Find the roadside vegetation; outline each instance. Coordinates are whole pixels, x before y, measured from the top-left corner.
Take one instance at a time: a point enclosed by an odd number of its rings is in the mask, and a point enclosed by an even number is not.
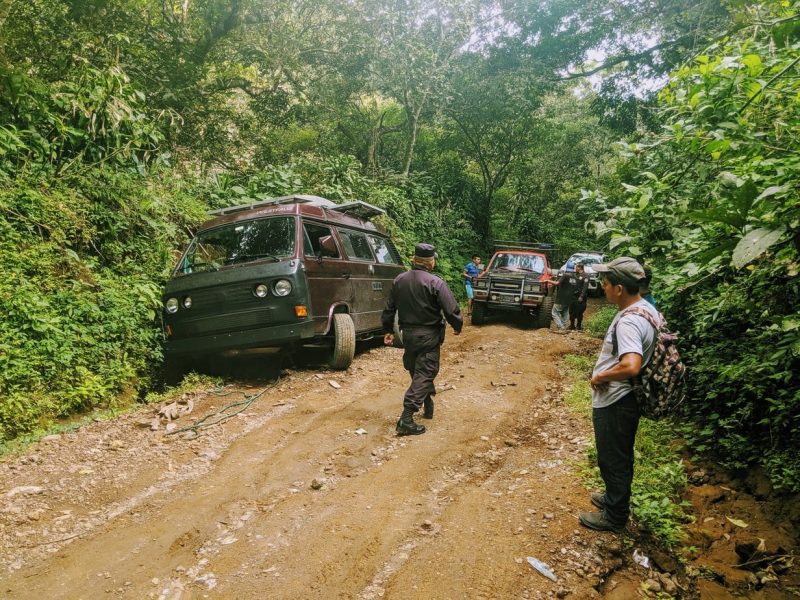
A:
[[[800,282],[800,77],[800,1],[722,3],[717,0],[592,3],[576,0],[523,3],[436,0],[406,2],[402,11],[386,1],[190,2],[179,4],[127,0],[97,8],[46,0],[11,0],[0,7],[0,445],[47,428],[53,419],[138,402],[160,383],[160,291],[178,255],[209,209],[295,193],[319,194],[335,201],[360,199],[386,209],[385,224],[406,256],[419,240],[438,245],[441,273],[461,294],[460,271],[473,252],[489,255],[493,238],[553,243],[565,253],[589,249],[641,258],[654,269],[653,292],[673,328],[678,330],[690,377],[682,434],[690,447],[732,469],[762,469],[781,492],[800,492],[800,465],[794,456],[800,441]],[[604,63],[589,59],[602,47]]]

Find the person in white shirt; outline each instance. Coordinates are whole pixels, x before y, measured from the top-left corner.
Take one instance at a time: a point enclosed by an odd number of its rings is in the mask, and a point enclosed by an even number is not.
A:
[[[643,366],[651,359],[656,341],[656,330],[643,316],[635,314],[623,314],[623,310],[634,307],[649,311],[655,316],[657,322],[662,318],[656,309],[641,297],[639,291],[646,274],[642,265],[633,258],[621,257],[606,264],[595,265],[594,270],[601,274],[603,290],[608,301],[616,305],[620,310],[606,333],[602,348],[591,377],[592,397],[592,414],[598,463],[605,488],[605,492],[592,494],[591,501],[601,512],[582,512],[579,516],[581,524],[594,530],[620,532],[626,527],[630,512],[630,500],[634,466],[634,443],[640,416],[640,412],[630,380],[639,374]]]

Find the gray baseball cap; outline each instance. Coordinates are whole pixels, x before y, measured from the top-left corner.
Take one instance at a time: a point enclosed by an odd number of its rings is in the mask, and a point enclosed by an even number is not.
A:
[[[604,264],[597,264],[593,266],[593,270],[597,273],[608,273],[614,275],[623,282],[632,285],[639,285],[646,276],[644,269],[638,261],[630,257],[620,257]]]

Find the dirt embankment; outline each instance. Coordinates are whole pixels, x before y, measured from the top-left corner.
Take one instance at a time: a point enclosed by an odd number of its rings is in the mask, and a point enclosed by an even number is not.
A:
[[[681,569],[663,555],[654,571],[641,568],[629,558],[638,539],[591,532],[580,527],[576,513],[592,508],[574,469],[591,443],[591,422],[570,414],[560,401],[565,387],[558,366],[563,354],[596,352],[598,342],[580,334],[562,335],[499,323],[449,336],[444,347],[435,415],[425,435],[400,439],[393,434],[407,380],[397,349],[375,348],[361,354],[345,374],[311,369],[285,371],[279,382],[232,419],[206,430],[171,435],[139,426],[147,410],[42,441],[27,454],[0,465],[0,595],[9,598],[395,598],[454,598],[635,597],[648,578],[678,597],[697,595],[682,578],[656,572]],[[194,398],[194,411],[175,422],[181,427],[267,387],[266,382],[237,382],[226,387],[226,397],[207,392]],[[532,569],[527,556],[548,563],[558,579],[554,582]],[[725,520],[708,538],[710,547],[737,526]],[[753,589],[763,584],[742,580]]]

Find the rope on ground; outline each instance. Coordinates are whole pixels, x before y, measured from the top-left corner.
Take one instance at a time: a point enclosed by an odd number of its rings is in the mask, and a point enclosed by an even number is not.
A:
[[[279,376],[274,382],[255,394],[249,396],[242,391],[238,390],[222,393],[219,388],[210,391],[210,393],[219,397],[223,397],[235,394],[241,394],[245,396],[244,400],[228,404],[218,411],[205,416],[192,424],[166,433],[166,435],[172,435],[183,432],[190,431],[197,431],[218,425],[243,412],[249,408],[252,403],[263,395],[269,390],[275,387],[281,381]],[[234,409],[238,409],[233,412],[227,412]]]

